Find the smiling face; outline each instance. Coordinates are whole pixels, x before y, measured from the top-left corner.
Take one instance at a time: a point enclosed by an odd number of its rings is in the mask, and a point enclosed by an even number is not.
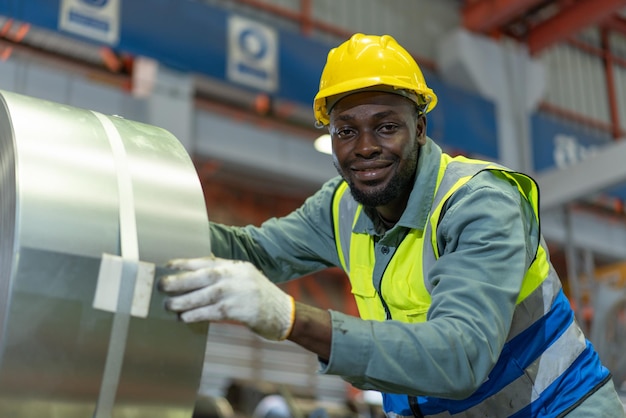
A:
[[[419,146],[425,144],[425,117],[417,115],[415,104],[407,98],[394,94],[379,92],[360,92],[342,98],[331,110],[329,127],[332,143],[334,164],[341,176],[346,180],[355,199],[364,206],[375,207],[385,218],[397,220],[404,209],[411,191],[416,170]]]

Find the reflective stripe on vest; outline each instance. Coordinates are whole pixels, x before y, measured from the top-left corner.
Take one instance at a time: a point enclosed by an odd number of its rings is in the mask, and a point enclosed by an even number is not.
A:
[[[600,364],[596,354],[588,345],[575,321],[559,280],[547,261],[547,251],[543,240],[538,247],[535,258],[523,280],[507,341],[499,359],[486,382],[470,397],[460,402],[430,397],[419,397],[418,401],[424,416],[446,417],[451,416],[509,416],[539,404],[553,416],[566,409],[574,401],[581,398],[609,373]],[[396,250],[385,270],[381,283],[381,289],[375,289],[373,283],[373,271],[375,260],[373,237],[368,234],[352,232],[362,207],[355,202],[343,182],[337,190],[333,203],[336,244],[342,266],[348,274],[360,314],[363,319],[385,320],[389,319],[384,307],[388,307],[391,318],[410,323],[426,321],[432,289],[426,274],[440,255],[435,232],[445,203],[452,194],[479,172],[487,170],[517,186],[520,193],[531,205],[538,223],[538,191],[535,183],[531,178],[487,162],[442,154],[435,192],[428,221],[424,231],[410,230]],[[569,390],[572,397],[556,400],[558,385]],[[407,397],[406,407],[387,412],[405,415],[409,409]],[[581,363],[592,363],[596,367],[588,367],[582,372],[576,366]],[[585,383],[581,383],[575,373],[587,373]],[[395,399],[400,395],[384,395]],[[413,263],[402,263],[409,258]]]

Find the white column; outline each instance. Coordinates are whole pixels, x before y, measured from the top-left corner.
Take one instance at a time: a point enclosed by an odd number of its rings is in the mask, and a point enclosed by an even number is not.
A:
[[[179,140],[191,155],[195,149],[193,127],[194,111],[194,90],[193,79],[191,74],[174,70],[163,66],[152,60],[140,57],[136,61],[133,76],[133,94],[137,97],[145,98],[147,102],[147,123],[168,130]]]
[[[470,33],[463,29],[457,29],[441,40],[437,48],[437,63],[443,78],[446,82],[476,93],[494,102],[496,111],[499,162],[514,169],[530,173],[533,171],[530,129],[530,116],[544,94],[545,84],[544,68],[540,62],[530,57],[525,47],[512,41],[500,41]]]

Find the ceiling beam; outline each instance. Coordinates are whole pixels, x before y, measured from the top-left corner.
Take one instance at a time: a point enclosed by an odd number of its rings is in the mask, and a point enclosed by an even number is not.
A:
[[[465,28],[471,31],[483,33],[489,33],[498,28],[504,25],[522,14],[526,11],[541,3],[544,0],[477,0],[465,6],[462,13],[463,24]]]
[[[594,25],[599,24],[611,17],[617,11],[626,6],[626,0],[579,0],[570,7],[562,11],[553,17],[541,23],[531,30],[527,40],[530,53],[533,55],[538,53],[555,43],[560,42],[588,27]]]
[[[604,25],[609,30],[621,33],[621,34],[626,35],[626,19],[616,14],[606,21]]]

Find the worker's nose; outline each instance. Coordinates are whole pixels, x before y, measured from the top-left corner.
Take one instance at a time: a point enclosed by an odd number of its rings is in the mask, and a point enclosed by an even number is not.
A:
[[[368,130],[361,132],[355,144],[355,153],[360,156],[365,158],[369,158],[380,153],[382,149],[378,140],[374,132]]]

